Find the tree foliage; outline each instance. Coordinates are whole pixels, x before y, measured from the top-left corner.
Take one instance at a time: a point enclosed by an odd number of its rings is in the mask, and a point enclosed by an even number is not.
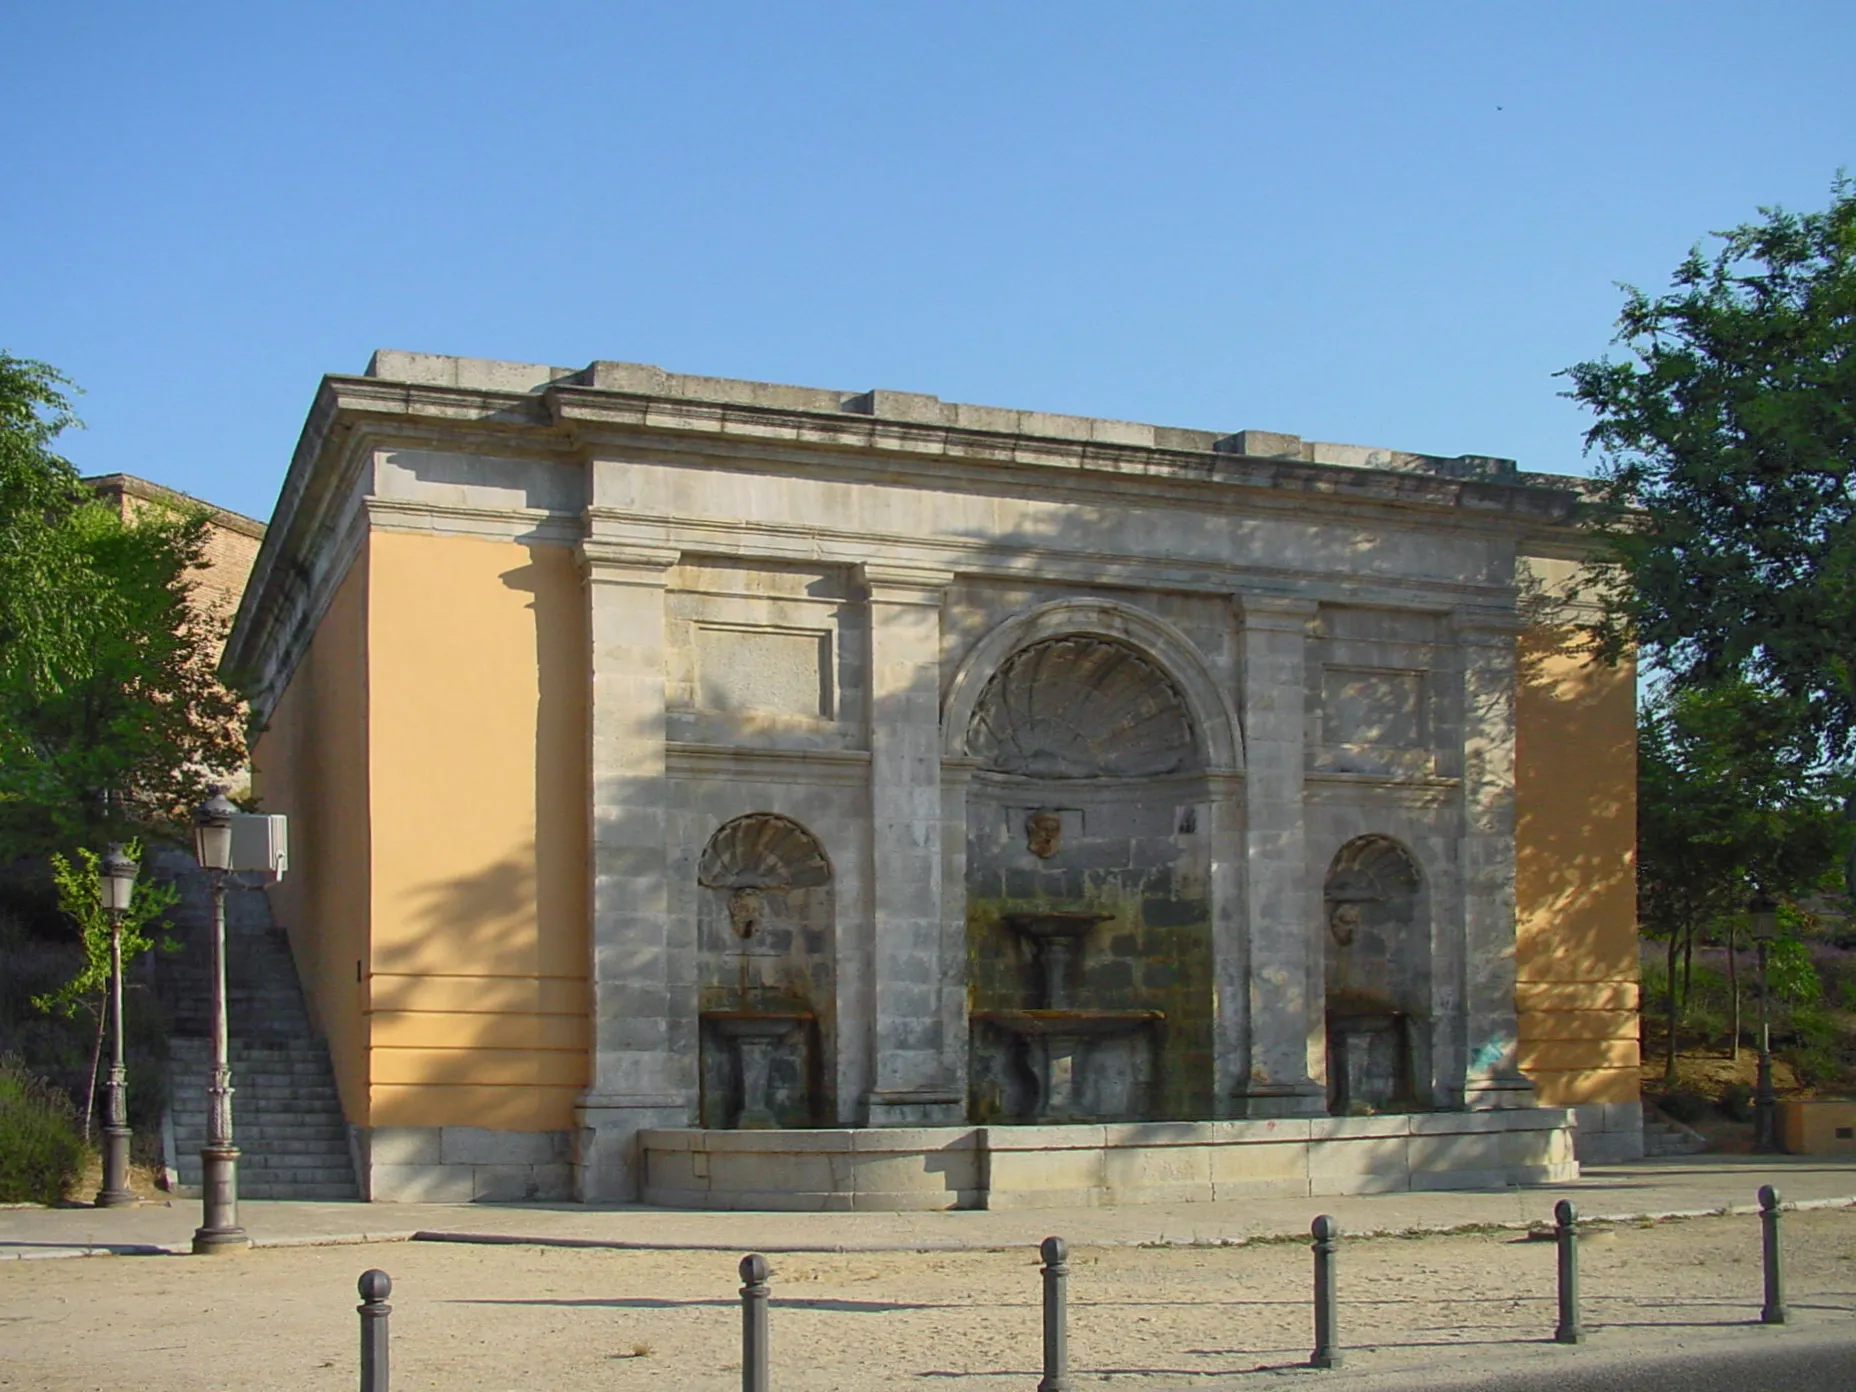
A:
[[[209,515],[151,508],[127,520],[89,495],[68,463],[51,451],[52,440],[72,422],[62,380],[50,367],[0,355],[0,858],[103,843],[180,821],[220,778],[243,762],[242,705],[214,674],[221,623],[190,604],[191,573],[201,567],[209,533]]]
[[[1777,898],[1796,898],[1813,892],[1838,866],[1849,830],[1840,807],[1851,780],[1816,759],[1813,743],[1799,735],[1798,703],[1741,681],[1713,687],[1665,690],[1645,704],[1639,719],[1639,889],[1641,921],[1660,937],[1744,906],[1756,888]]]
[[[84,1009],[100,1016],[112,969],[112,926],[101,900],[100,855],[80,846],[73,859],[54,852],[50,859],[59,908],[78,930],[85,956],[79,971],[55,990],[32,1000],[38,1009],[70,1016]],[[178,891],[170,884],[139,877],[134,885],[130,907],[121,918],[121,951],[125,977],[134,961],[150,950],[177,951],[178,944],[164,937],[153,936],[167,926],[166,914],[179,900]],[[123,844],[123,852],[131,861],[142,862],[142,844],[134,840]]]
[[[82,561],[63,530],[66,522],[88,497],[74,468],[50,447],[58,434],[77,424],[66,390],[68,381],[48,365],[0,353],[0,681],[42,686],[55,680],[58,671],[83,664],[86,607],[70,603],[72,596],[94,601]]]
[[[1856,743],[1856,271],[1856,185],[1839,177],[1826,211],[1802,214],[1762,208],[1761,219],[1719,234],[1711,256],[1693,249],[1662,296],[1628,288],[1614,341],[1628,348],[1632,361],[1587,361],[1568,370],[1572,396],[1596,415],[1586,443],[1598,453],[1616,565],[1598,575],[1608,611],[1600,635],[1613,655],[1633,645],[1685,686],[1745,679],[1781,698],[1823,757],[1843,755]]]
[[[1690,954],[1698,936],[1713,926],[1737,922],[1756,891],[1794,902],[1834,879],[1851,832],[1841,806],[1850,790],[1849,776],[1821,762],[1796,698],[1772,695],[1745,681],[1728,681],[1712,687],[1666,688],[1644,706],[1639,719],[1638,916],[1645,933],[1668,944],[1668,1076],[1673,1080],[1675,1039],[1680,1013],[1678,957]]]

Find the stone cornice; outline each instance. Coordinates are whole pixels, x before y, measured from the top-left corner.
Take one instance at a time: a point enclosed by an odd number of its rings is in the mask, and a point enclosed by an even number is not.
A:
[[[871,757],[868,751],[789,748],[770,746],[727,746],[671,741],[665,743],[668,774],[672,777],[721,776],[815,783],[860,785],[868,781]]]
[[[265,524],[241,514],[134,475],[115,473],[106,475],[84,476],[81,481],[100,496],[125,496],[182,513],[205,511],[213,526],[261,540],[265,533]]]
[[[1445,612],[1469,599],[1496,605],[1513,603],[1513,587],[1465,581],[1445,582],[1401,575],[1344,575],[1249,564],[1240,560],[1218,565],[1196,558],[1173,564],[1164,558],[1135,558],[1119,552],[1048,548],[1037,552],[1037,575],[1047,581],[1230,594],[1261,584],[1299,585],[1307,597],[1280,595],[1287,603],[1351,603]],[[1026,572],[1023,551],[989,543],[903,537],[820,524],[799,525],[746,519],[664,518],[661,514],[601,509],[613,534],[675,543],[687,554],[715,553],[791,564],[817,563],[855,566],[878,548],[905,564],[931,571],[948,570],[963,578],[1022,579]]]
[[[1074,495],[1080,474],[1138,479],[1157,496],[1185,484],[1199,501],[1240,493],[1285,495],[1300,511],[1338,502],[1356,513],[1361,504],[1449,510],[1470,519],[1504,520],[1505,529],[1550,527],[1571,518],[1573,494],[1542,486],[1394,470],[1087,439],[1067,439],[968,427],[884,419],[858,414],[655,397],[555,383],[541,393],[555,420],[589,454],[679,436],[691,441],[725,437],[731,455],[783,454],[801,463],[826,464],[833,454],[880,458],[887,478],[905,461],[915,463],[924,481],[946,483],[952,473],[991,475],[1059,470],[1064,493]]]
[[[1066,491],[1075,488],[1076,472],[1139,477],[1151,487],[1188,483],[1203,500],[1203,489],[1286,494],[1302,509],[1337,500],[1355,511],[1362,503],[1437,509],[1549,531],[1570,521],[1578,497],[1571,489],[1547,486],[1534,474],[1525,483],[1237,454],[1214,448],[1190,450],[1098,439],[1074,439],[974,427],[887,419],[859,413],[687,399],[556,382],[535,393],[333,376],[325,378],[317,405],[353,424],[398,422],[468,432],[551,434],[550,452],[596,454],[602,446],[681,436],[691,440],[726,437],[730,453],[757,454],[771,447],[787,453],[877,456],[892,470],[899,456],[927,463],[944,483],[950,467],[1060,469]],[[310,446],[319,419],[313,410],[302,441]]]
[[[1577,489],[1544,484],[1540,476],[1452,477],[1452,460],[1431,461],[1437,468],[1373,467],[1239,452],[1252,438],[963,406],[889,392],[861,396],[670,376],[617,363],[573,372],[549,370],[525,389],[338,375],[324,378],[310,410],[227,647],[226,667],[258,672],[265,688],[281,690],[333,582],[326,554],[334,517],[347,507],[376,448],[395,445],[508,454],[587,464],[603,454],[709,467],[739,467],[817,477],[1053,497],[1095,507],[1169,506],[1207,513],[1295,515],[1299,519],[1504,536],[1529,549],[1576,531]],[[905,565],[1001,576],[1023,571],[1000,544],[900,537],[859,537],[845,529],[784,527],[740,519],[650,519],[613,514],[601,529],[657,545],[699,552],[705,531],[726,551],[805,561],[834,549],[833,564],[854,564],[872,554],[872,544]],[[1372,576],[1311,577],[1204,563],[1051,549],[1039,558],[1051,578],[1195,589],[1292,583],[1327,601],[1363,596],[1445,609],[1464,602],[1513,604],[1501,587]],[[566,516],[400,503],[368,508],[376,525],[564,542],[572,539]]]

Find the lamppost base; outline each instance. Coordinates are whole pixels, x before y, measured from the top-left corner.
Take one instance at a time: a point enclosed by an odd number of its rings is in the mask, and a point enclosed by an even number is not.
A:
[[[219,1254],[244,1250],[250,1246],[249,1236],[237,1220],[237,1160],[240,1152],[233,1146],[209,1146],[202,1150],[203,1223],[194,1233],[192,1249],[195,1254]]]
[[[140,1199],[129,1186],[129,1152],[131,1133],[127,1127],[104,1127],[102,1154],[102,1185],[93,1202],[97,1208],[113,1208],[139,1205]]]
[[[252,1245],[250,1237],[241,1226],[224,1229],[196,1229],[192,1241],[192,1253],[198,1255],[222,1255],[249,1250]]]

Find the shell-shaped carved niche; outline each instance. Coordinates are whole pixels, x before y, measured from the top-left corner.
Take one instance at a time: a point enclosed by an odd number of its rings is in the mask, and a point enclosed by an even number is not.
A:
[[[968,749],[994,771],[1040,778],[1151,777],[1193,770],[1202,765],[1189,711],[1181,693],[1155,664],[1133,648],[1110,640],[1081,635],[1047,639],[1019,650],[990,679],[977,704],[968,737]]]
[[[1385,836],[1369,835],[1351,840],[1338,851],[1328,871],[1324,892],[1330,902],[1395,902],[1414,898],[1420,886],[1419,871],[1410,854],[1397,842]]]
[[[801,824],[776,814],[756,813],[726,823],[712,836],[699,861],[698,882],[705,887],[725,889],[801,889],[827,884],[832,877],[830,864],[820,843]]]

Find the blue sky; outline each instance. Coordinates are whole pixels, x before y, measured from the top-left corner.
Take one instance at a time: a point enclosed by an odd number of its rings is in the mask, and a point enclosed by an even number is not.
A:
[[[978,402],[1433,451],[1511,455],[1530,468],[1579,471],[1581,418],[1551,374],[1606,349],[1622,280],[1659,288],[1691,243],[1768,205],[1822,207],[1837,168],[1856,165],[1856,4],[1757,3],[840,4],[14,4],[0,25],[0,348],[53,363],[81,384],[87,429],[64,446],[85,472],[130,471],[266,518],[320,374],[359,371],[378,346],[569,364],[614,357],[685,371],[863,390],[874,385]]]

